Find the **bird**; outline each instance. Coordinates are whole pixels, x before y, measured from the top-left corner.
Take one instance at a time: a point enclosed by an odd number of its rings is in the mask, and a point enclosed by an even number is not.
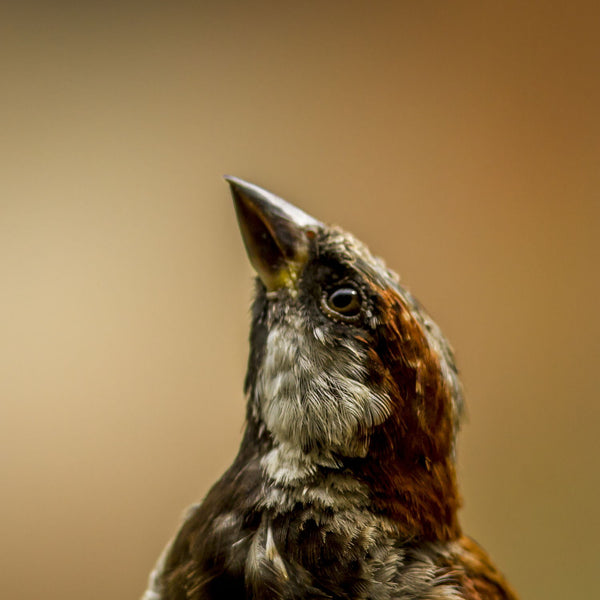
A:
[[[192,507],[153,569],[142,600],[294,600],[317,599],[356,600],[517,600],[517,595],[480,545],[463,533],[456,514],[461,504],[456,475],[456,440],[464,412],[463,392],[451,347],[438,326],[382,259],[373,256],[365,244],[339,227],[327,225],[269,191],[239,178],[227,176],[245,249],[256,274],[249,340],[249,357],[244,386],[247,402],[244,432],[237,458],[200,503]]]

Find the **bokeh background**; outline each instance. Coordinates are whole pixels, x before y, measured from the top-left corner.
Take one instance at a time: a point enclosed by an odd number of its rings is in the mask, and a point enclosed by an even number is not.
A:
[[[366,2],[30,3],[26,1],[0,7],[2,87],[0,121],[0,565],[3,599],[131,599],[141,595],[149,570],[188,505],[199,500],[236,454],[243,425],[243,393],[251,277],[222,173],[231,173],[269,188],[324,220],[344,225],[386,259],[435,317],[454,344],[466,388],[470,416],[459,445],[463,527],[488,549],[525,599],[544,600],[595,596],[600,558],[599,392],[600,82],[599,10],[595,2]]]

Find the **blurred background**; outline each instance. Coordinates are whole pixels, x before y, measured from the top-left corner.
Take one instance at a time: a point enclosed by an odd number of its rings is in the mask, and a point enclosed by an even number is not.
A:
[[[362,2],[30,3],[25,1],[0,7],[0,37],[2,73],[0,167],[0,508],[2,596],[10,600],[138,598],[153,564],[189,504],[199,501],[235,456],[243,426],[243,394],[252,274],[242,246],[223,173],[231,173],[267,187],[323,220],[343,225],[380,253],[428,308],[454,344],[466,389],[470,415],[458,446],[464,529],[485,546],[524,598],[544,600],[593,596],[600,556],[599,391],[600,83],[597,3]]]

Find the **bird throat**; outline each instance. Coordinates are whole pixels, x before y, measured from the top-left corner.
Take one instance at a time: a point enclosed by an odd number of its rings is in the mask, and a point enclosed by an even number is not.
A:
[[[348,342],[346,360],[340,360],[340,347],[331,352],[323,336],[308,327],[293,313],[270,326],[262,361],[252,393],[253,412],[266,430],[269,441],[259,462],[267,482],[260,506],[279,515],[296,512],[297,518],[318,518],[312,513],[345,515],[344,520],[363,529],[374,517],[382,527],[400,538],[445,541],[459,538],[460,532],[456,513],[460,503],[453,461],[448,456],[432,461],[413,456],[390,458],[390,448],[401,443],[401,434],[395,429],[397,425],[389,417],[394,399],[381,387],[367,384],[366,374],[359,366],[364,363],[363,349]],[[306,506],[308,512],[298,512],[298,506]]]
[[[354,457],[363,456],[368,452],[368,433],[390,416],[390,402],[383,390],[368,382],[368,374],[364,365],[366,358],[365,351],[351,338],[336,341],[335,345],[316,327],[310,327],[295,313],[290,311],[269,328],[262,364],[257,376],[254,401],[257,412],[277,443],[300,450],[308,456],[326,457],[332,454]]]

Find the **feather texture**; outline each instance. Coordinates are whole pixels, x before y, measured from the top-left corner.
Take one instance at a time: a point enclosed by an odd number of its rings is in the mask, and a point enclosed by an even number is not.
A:
[[[462,534],[456,514],[460,505],[455,469],[455,444],[463,410],[463,397],[452,350],[435,323],[394,274],[359,241],[339,228],[326,226],[257,187],[231,179],[248,253],[260,276],[253,304],[249,359],[245,387],[248,399],[246,428],[237,459],[199,505],[193,507],[153,571],[144,600],[280,599],[409,600],[511,600],[517,597],[481,548]]]

